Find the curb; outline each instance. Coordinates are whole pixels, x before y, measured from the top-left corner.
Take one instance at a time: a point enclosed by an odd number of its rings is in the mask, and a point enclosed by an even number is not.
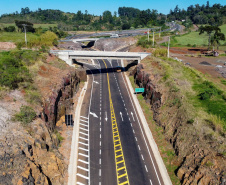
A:
[[[157,164],[163,181],[165,185],[172,185],[172,183],[166,168],[158,149],[158,147],[154,139],[145,117],[141,107],[137,98],[135,94],[134,95],[134,91],[130,81],[127,75],[126,74],[124,75],[128,85],[129,89],[130,92],[136,108],[138,113],[141,120],[141,123],[142,125],[146,136],[149,144],[150,145],[155,158]]]
[[[84,100],[84,98],[88,84],[88,78],[87,81],[82,89],[82,90],[79,97],[75,112],[75,114],[74,118],[76,119],[75,122],[73,129],[72,143],[71,145],[70,162],[68,168],[68,185],[71,185],[76,184],[77,165],[78,151],[78,147],[79,131],[80,113],[83,100]]]

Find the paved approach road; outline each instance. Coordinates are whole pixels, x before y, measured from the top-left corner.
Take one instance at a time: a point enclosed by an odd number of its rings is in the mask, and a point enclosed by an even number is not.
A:
[[[80,156],[78,164],[77,180],[77,184],[106,185],[130,184],[131,185],[164,185],[162,178],[150,147],[144,134],[144,131],[140,122],[140,118],[132,100],[123,72],[115,72],[114,67],[121,65],[121,60],[95,60],[95,66],[93,65],[83,64],[88,69],[87,73],[89,76],[89,84],[85,98],[84,104],[81,111],[81,131],[84,136],[80,134],[80,150],[83,152],[78,152]]]

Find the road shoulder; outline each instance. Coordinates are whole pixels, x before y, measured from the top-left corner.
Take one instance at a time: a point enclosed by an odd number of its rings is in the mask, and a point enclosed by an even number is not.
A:
[[[160,172],[165,185],[172,185],[172,183],[169,176],[166,168],[164,164],[159,151],[156,143],[149,128],[149,127],[143,112],[138,100],[135,94],[134,95],[134,91],[130,81],[127,75],[125,73],[124,76],[125,78],[134,103],[139,114],[143,128],[144,128],[145,134],[151,147],[155,158]]]

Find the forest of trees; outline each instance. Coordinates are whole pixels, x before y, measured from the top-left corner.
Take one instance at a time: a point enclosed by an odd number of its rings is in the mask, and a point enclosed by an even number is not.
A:
[[[162,14],[159,14],[157,10],[151,10],[149,9],[145,10],[141,10],[129,7],[119,7],[118,11],[113,13],[107,10],[102,13],[102,15],[98,16],[93,15],[89,14],[86,9],[84,14],[80,9],[77,13],[65,13],[59,10],[49,10],[51,9],[43,10],[39,8],[37,11],[31,11],[27,6],[26,8],[22,8],[20,12],[16,12],[9,14],[3,14],[0,18],[0,23],[14,23],[15,20],[22,21],[28,21],[34,24],[42,23],[42,24],[46,23],[51,24],[53,23],[58,24],[58,28],[66,31],[73,30],[117,30],[135,28],[140,28],[150,26],[163,26],[166,20],[166,16]]]
[[[226,6],[224,6],[220,4],[215,4],[212,6],[211,7],[208,0],[205,6],[204,4],[202,5],[197,4],[194,6],[192,5],[187,8],[187,10],[183,9],[180,9],[177,4],[174,10],[170,10],[170,12],[168,16],[168,20],[171,21],[180,20],[186,20],[186,22],[190,22],[194,24],[209,24],[212,26],[219,26],[226,23]]]
[[[169,22],[178,20],[181,21],[183,20],[183,24],[187,27],[189,27],[193,24],[209,24],[212,26],[217,26],[221,25],[226,22],[226,6],[219,4],[215,4],[211,7],[208,0],[206,5],[201,5],[197,4],[194,6],[192,5],[187,8],[187,10],[181,9],[177,5],[174,10],[170,10],[169,14],[167,15],[162,14],[155,10],[154,9],[140,10],[136,8],[128,7],[119,7],[117,12],[112,12],[107,10],[102,13],[102,15],[98,16],[90,14],[86,9],[84,13],[80,10],[75,13],[64,12],[59,10],[53,10],[49,9],[43,10],[40,8],[35,11],[31,11],[28,7],[22,8],[20,12],[16,12],[9,14],[4,14],[0,16],[0,23],[14,23],[15,20],[22,21],[28,21],[34,24],[40,23],[45,24],[57,24],[59,30],[69,31],[86,30],[121,30],[135,28],[139,28],[157,26],[161,26],[164,30],[165,22]],[[5,29],[11,31],[14,29],[11,27]]]

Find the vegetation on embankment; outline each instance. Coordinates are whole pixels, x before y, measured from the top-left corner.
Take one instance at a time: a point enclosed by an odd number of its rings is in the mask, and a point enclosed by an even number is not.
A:
[[[148,57],[141,62],[144,68],[140,65],[132,73],[135,78],[135,82],[141,87],[145,87],[144,98],[139,95],[139,99],[144,102],[150,103],[151,108],[147,108],[145,104],[141,103],[149,123],[152,131],[155,137],[164,161],[173,182],[176,182],[174,174],[176,174],[181,182],[185,184],[189,182],[199,182],[203,184],[213,183],[214,184],[221,184],[225,178],[225,170],[226,162],[225,158],[226,154],[225,145],[226,147],[226,110],[225,89],[221,89],[208,80],[199,72],[191,68],[186,66],[182,63],[172,59]],[[159,140],[158,136],[161,137],[161,134],[167,142],[171,143],[171,148]],[[153,122],[152,118],[158,126],[152,127]],[[172,152],[172,147],[174,151]]]
[[[27,47],[30,48],[39,48],[42,46],[48,46],[46,47],[56,46],[58,43],[58,37],[55,33],[50,31],[46,31],[45,33],[39,33],[41,34],[33,33],[27,33]],[[16,43],[18,49],[21,49],[21,47],[26,47],[25,38],[25,37],[24,33],[14,32],[1,32],[0,37],[0,42],[15,42],[15,45]]]
[[[73,96],[79,83],[79,79],[74,68],[68,65],[63,61],[41,49],[42,50],[18,50],[4,51],[0,52],[0,119],[0,128],[1,132],[0,139],[1,146],[0,155],[0,180],[1,184],[21,184],[25,183],[40,184],[64,184],[67,170],[67,164],[66,160],[58,150],[63,142],[62,131],[66,128],[62,125],[56,125],[56,122],[66,114],[74,112],[73,102],[74,104]],[[65,146],[65,150],[70,149]]]

